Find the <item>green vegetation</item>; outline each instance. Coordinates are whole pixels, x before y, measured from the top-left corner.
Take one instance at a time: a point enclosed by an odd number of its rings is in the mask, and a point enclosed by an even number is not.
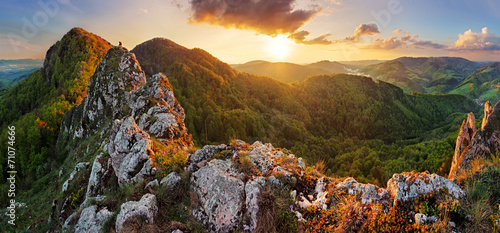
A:
[[[35,181],[42,178],[51,171],[58,168],[62,161],[56,159],[56,150],[55,146],[59,131],[59,126],[65,113],[75,104],[79,104],[86,95],[86,89],[90,77],[106,52],[111,46],[108,42],[97,36],[77,27],[70,31],[59,41],[49,49],[43,68],[34,72],[3,96],[0,100],[0,141],[7,142],[7,127],[13,124],[16,128],[16,138],[14,147],[16,151],[16,157],[15,162],[18,173],[18,190],[25,190],[31,188]],[[3,155],[0,159],[1,178],[4,179],[7,164],[6,159]],[[7,143],[0,144],[0,150],[7,151]],[[6,193],[2,192],[0,200],[5,203]]]
[[[464,95],[474,99],[478,99],[481,101],[485,102],[489,100],[490,102],[495,103],[500,100],[500,63],[494,62],[482,66],[474,73],[458,85],[456,89],[451,92]]]
[[[226,143],[236,138],[249,142],[259,140],[273,143],[276,147],[291,148],[296,155],[303,157],[311,164],[324,160],[326,175],[353,176],[361,182],[371,182],[382,185],[396,172],[414,170],[446,173],[447,167],[443,166],[453,154],[456,134],[467,113],[472,111],[480,115],[478,106],[470,100],[460,95],[405,94],[399,87],[383,82],[375,82],[369,78],[344,74],[315,76],[293,84],[286,84],[266,77],[236,72],[227,65],[201,49],[187,49],[168,40],[157,38],[144,43],[132,49],[148,76],[161,71],[168,76],[176,96],[186,113],[185,123],[196,145]]]

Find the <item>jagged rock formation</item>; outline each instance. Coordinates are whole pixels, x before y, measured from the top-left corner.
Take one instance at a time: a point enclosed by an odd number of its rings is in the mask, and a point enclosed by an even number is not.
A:
[[[181,148],[192,145],[191,139],[184,124],[184,111],[175,98],[167,77],[160,73],[147,78],[141,68],[134,55],[122,47],[113,47],[106,54],[89,81],[88,94],[79,106],[73,107],[64,117],[58,142],[62,149],[82,148],[88,152],[92,143],[92,148],[99,148],[93,161],[77,164],[70,177],[63,187],[64,196],[59,202],[63,203],[62,211],[58,215],[60,221],[65,222],[66,226],[78,216],[73,213],[69,216],[70,196],[75,194],[66,193],[75,174],[92,163],[92,168],[81,177],[89,177],[86,183],[85,201],[79,206],[82,212],[74,229],[75,232],[100,232],[104,221],[112,215],[105,207],[97,209],[96,205],[90,206],[91,201],[100,202],[106,199],[105,190],[114,187],[109,187],[112,181],[116,179],[120,186],[146,179],[155,175],[153,140],[165,145],[172,145]],[[157,211],[155,195],[147,194],[138,202],[127,202],[122,205],[116,221],[116,229],[119,233],[127,219],[142,216],[147,218],[152,224]],[[90,142],[86,149],[78,144],[82,142]],[[73,184],[79,186],[83,184]]]
[[[469,168],[471,163],[474,159],[491,156],[491,154],[500,153],[500,102],[498,103],[492,108],[489,100],[485,105],[483,121],[482,124],[481,129],[474,132],[475,127],[473,114],[470,113],[467,120],[467,123],[463,123],[457,140],[457,144],[454,155],[451,170],[450,168],[449,178],[454,178],[461,170]]]

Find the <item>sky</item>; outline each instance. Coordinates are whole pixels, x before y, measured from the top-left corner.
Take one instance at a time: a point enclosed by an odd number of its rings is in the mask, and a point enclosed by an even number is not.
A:
[[[223,61],[231,64],[244,63],[252,60],[283,61],[303,64],[324,60],[339,61],[379,59],[387,60],[405,56],[455,56],[477,61],[500,61],[500,1],[495,0],[266,0],[60,0],[1,0],[0,5],[0,59],[43,58],[48,49],[73,27],[79,27],[98,35],[116,45],[121,41],[125,47],[130,49],[143,42],[156,37],[167,38],[188,48],[202,48]]]

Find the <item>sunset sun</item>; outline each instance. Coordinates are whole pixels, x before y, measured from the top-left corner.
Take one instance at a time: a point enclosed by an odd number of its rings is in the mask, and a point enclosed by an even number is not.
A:
[[[277,59],[283,59],[287,57],[289,55],[290,51],[290,45],[291,41],[286,37],[285,36],[280,34],[279,36],[273,37],[268,45],[268,50],[271,56]]]

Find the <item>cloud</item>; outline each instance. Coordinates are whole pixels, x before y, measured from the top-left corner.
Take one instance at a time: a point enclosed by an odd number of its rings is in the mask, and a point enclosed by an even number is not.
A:
[[[442,49],[447,47],[447,46],[440,44],[429,41],[416,41],[412,44],[418,47],[427,47],[437,49]]]
[[[298,9],[294,9],[293,6],[296,0],[254,0],[250,1],[244,0],[191,0],[190,3],[193,14],[189,19],[191,23],[206,23],[214,25],[218,25],[230,28],[253,30],[265,35],[275,36],[279,34],[293,34],[313,18],[317,14],[321,11],[321,7],[315,6],[308,10]]]
[[[405,44],[404,41],[394,36],[392,36],[386,39],[377,39],[369,44],[363,47],[363,48],[368,49],[378,49],[389,50],[397,48]]]
[[[363,36],[368,36],[375,35],[380,33],[378,28],[376,24],[372,23],[368,24],[360,24],[356,29],[353,35],[349,36],[345,38],[345,41],[359,41],[359,39]]]
[[[310,33],[310,32],[302,30],[289,35],[288,39],[289,38],[293,40],[297,43],[304,44],[312,45],[313,44],[319,44],[326,45],[334,43],[330,40],[326,38],[332,34],[325,34],[310,40],[306,40],[306,38]]]
[[[459,39],[449,48],[452,50],[464,51],[469,50],[492,51],[500,50],[500,37],[493,33],[489,33],[487,27],[484,27],[480,33],[476,33],[471,31],[470,29],[462,34],[458,35]]]
[[[419,36],[417,34],[411,35],[411,33],[407,31],[403,32],[400,28],[391,32],[396,36],[392,36],[386,39],[377,39],[368,44],[362,48],[369,49],[373,49],[390,50],[398,48],[404,46],[412,46],[418,48],[426,47],[436,49],[442,49],[447,47],[441,44],[435,43],[431,41],[419,40],[418,39]]]

